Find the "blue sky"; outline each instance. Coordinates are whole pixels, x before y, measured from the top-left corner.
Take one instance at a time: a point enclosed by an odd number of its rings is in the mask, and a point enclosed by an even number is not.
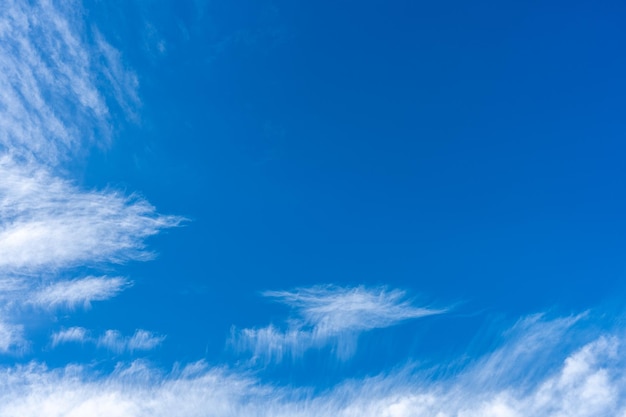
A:
[[[521,416],[626,416],[623,291],[626,268],[625,119],[626,75],[624,5],[616,2],[221,1],[8,1],[0,12],[0,416],[342,416],[516,417]]]

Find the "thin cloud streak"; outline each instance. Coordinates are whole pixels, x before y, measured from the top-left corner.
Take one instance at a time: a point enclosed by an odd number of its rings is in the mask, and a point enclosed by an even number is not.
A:
[[[133,72],[128,71],[123,64],[119,51],[106,42],[101,34],[96,31],[95,36],[96,44],[98,53],[104,58],[105,64],[102,68],[102,72],[112,89],[117,102],[121,107],[125,114],[133,119],[138,119],[136,108],[140,105],[140,100],[137,92],[139,84],[137,77]]]
[[[286,356],[296,357],[302,355],[306,350],[331,345],[336,355],[345,360],[355,352],[358,334],[369,330],[394,326],[405,320],[420,318],[443,313],[446,310],[414,307],[403,291],[361,287],[347,288],[332,286],[316,286],[309,288],[303,288],[292,291],[267,291],[262,295],[289,306],[294,310],[294,316],[288,322],[288,329],[282,330],[272,325],[258,329],[245,329],[233,332],[232,343],[241,351],[252,351],[254,359],[280,361]]]
[[[71,328],[59,331],[53,334],[51,338],[51,343],[52,347],[56,347],[60,344],[68,343],[72,342],[83,343],[89,340],[88,334],[86,329],[81,327],[71,327]]]
[[[127,352],[132,353],[138,351],[147,351],[152,350],[162,344],[166,337],[146,330],[140,329],[136,330],[132,336],[123,336],[118,330],[106,330],[103,334],[98,337],[93,337],[87,329],[80,327],[71,327],[54,333],[51,337],[51,346],[56,347],[62,344],[69,343],[89,343],[101,348],[106,349],[118,354],[126,353]]]
[[[32,303],[39,306],[50,309],[62,306],[73,308],[80,305],[86,308],[90,307],[92,301],[102,301],[113,297],[130,285],[129,281],[120,277],[87,277],[85,278],[67,281],[59,281],[41,289],[32,295]]]
[[[0,353],[18,353],[24,350],[27,345],[27,343],[24,337],[24,329],[22,325],[9,323],[4,322],[0,320]]]
[[[0,271],[12,273],[34,273],[44,270],[57,269],[106,262],[120,263],[129,260],[145,260],[151,258],[151,254],[144,251],[143,240],[165,228],[177,226],[183,219],[176,216],[162,216],[157,214],[155,208],[138,196],[126,196],[114,191],[83,191],[68,181],[50,175],[43,169],[21,167],[6,158],[0,158],[0,253],[5,254],[0,259]]]
[[[77,0],[62,3],[47,1],[26,2],[6,0],[0,13],[0,90],[4,92],[0,96],[0,147],[19,159],[54,166],[93,144],[106,146],[111,136],[110,115],[109,105],[120,106],[124,111],[131,112],[132,106],[138,104],[136,76],[125,69],[118,53],[97,33],[95,46],[90,42],[82,20],[82,6]],[[113,97],[108,97],[101,92],[111,89],[115,92]],[[99,61],[100,52],[105,54],[104,62]]]
[[[350,380],[316,393],[305,387],[279,386],[264,383],[247,373],[223,368],[212,368],[201,362],[164,374],[141,361],[119,367],[111,375],[99,377],[87,367],[73,365],[53,371],[36,364],[5,369],[0,378],[0,415],[10,417],[91,415],[95,416],[154,417],[175,415],[185,417],[210,415],[214,417],[254,416],[337,417],[454,417],[575,417],[624,416],[626,412],[626,396],[624,346],[626,339],[622,333],[609,332],[597,333],[586,342],[577,342],[577,318],[565,318],[550,322],[535,317],[526,319],[513,329],[513,335],[502,347],[452,375],[440,379],[432,378],[430,373],[408,366],[395,373]],[[493,375],[490,384],[483,384],[485,373],[492,372],[484,366],[494,361],[503,367],[501,374]],[[542,368],[543,373],[532,378],[509,378],[504,375],[522,375],[531,367]],[[537,342],[521,361],[518,356],[507,357],[508,353],[523,351],[527,339]],[[572,347],[565,349],[553,349],[554,344]],[[541,334],[549,339],[538,338]]]
[[[165,340],[165,336],[157,335],[145,330],[139,329],[131,337],[124,336],[119,332],[115,330],[107,330],[102,336],[98,338],[96,343],[99,347],[103,347],[117,353],[152,350],[161,344]]]
[[[137,109],[140,105],[137,76],[124,64],[122,55],[96,29],[85,24],[82,4],[77,0],[62,2],[43,0],[30,2],[6,0],[0,11],[0,167],[0,298],[0,353],[18,351],[28,344],[24,340],[28,323],[20,323],[20,310],[33,305],[47,309],[63,307],[89,306],[92,301],[108,299],[119,293],[129,283],[119,278],[108,279],[89,277],[83,280],[57,281],[72,269],[86,267],[110,271],[112,264],[153,259],[154,254],[145,248],[145,240],[166,228],[177,226],[184,220],[180,217],[160,215],[150,203],[138,195],[129,195],[112,189],[96,190],[79,186],[70,179],[66,163],[83,156],[94,146],[106,148],[113,135],[113,118],[116,126],[126,119],[138,120]]]

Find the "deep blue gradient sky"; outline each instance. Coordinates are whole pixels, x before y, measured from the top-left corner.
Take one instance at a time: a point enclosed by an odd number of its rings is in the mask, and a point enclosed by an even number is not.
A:
[[[586,330],[558,348],[537,356],[558,368],[563,358],[595,336],[620,329],[626,260],[626,117],[626,8],[622,2],[450,1],[184,1],[89,1],[71,8],[79,36],[90,46],[101,37],[116,51],[120,65],[136,78],[137,101],[108,106],[111,141],[103,146],[87,146],[51,170],[83,190],[105,190],[144,197],[160,213],[185,217],[177,226],[137,241],[157,256],[149,261],[94,259],[54,270],[58,280],[91,275],[121,276],[133,283],[112,297],[92,298],[91,306],[47,314],[21,308],[30,348],[0,358],[5,367],[37,361],[54,368],[87,363],[105,373],[139,358],[165,370],[202,360],[212,366],[251,372],[264,383],[326,391],[346,380],[394,372],[409,365],[428,370],[431,381],[465,372],[465,365],[488,355],[544,312],[551,320],[591,311]],[[254,355],[245,346],[245,329],[318,329],[318,322],[307,322],[297,304],[274,302],[263,292],[324,287],[337,291],[401,291],[409,304],[447,312],[413,320],[410,312],[397,321],[376,316],[343,331],[335,342],[284,342],[284,352],[304,346],[304,354],[280,360]],[[106,349],[96,338],[110,328],[128,336],[140,328],[166,337],[154,349]],[[80,343],[51,343],[51,333],[70,328],[85,328],[94,338]],[[359,340],[347,359],[338,354],[343,338]],[[119,95],[114,85],[99,90],[108,103]]]
[[[92,157],[84,172],[86,186],[113,184],[142,192],[161,212],[185,215],[191,222],[156,239],[154,246],[160,255],[154,262],[128,266],[137,287],[90,313],[97,324],[103,315],[127,314],[121,305],[138,302],[145,325],[181,337],[175,354],[194,356],[220,353],[231,326],[262,326],[278,314],[257,292],[323,283],[382,285],[403,288],[441,304],[461,303],[460,312],[517,316],[555,308],[566,313],[592,308],[622,288],[626,254],[624,110],[626,61],[623,4],[497,2],[420,4],[416,2],[254,2],[204,4],[87,5],[87,12],[140,76],[141,123],[125,126],[111,148]],[[151,49],[139,16],[151,24],[166,47],[163,57]],[[435,333],[428,335],[454,344],[454,336]],[[455,333],[468,324],[458,321]]]

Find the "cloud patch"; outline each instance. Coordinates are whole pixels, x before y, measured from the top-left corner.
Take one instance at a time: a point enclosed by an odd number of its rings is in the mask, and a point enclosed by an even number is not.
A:
[[[27,344],[24,338],[24,329],[22,325],[7,323],[0,320],[0,353],[17,353],[23,350]]]
[[[331,345],[338,358],[346,359],[354,353],[358,335],[363,332],[378,328],[390,327],[404,321],[443,313],[445,310],[427,308],[414,306],[403,291],[383,288],[317,286],[293,291],[265,291],[263,295],[277,302],[285,304],[292,308],[294,315],[288,322],[287,327],[283,329],[271,325],[261,328],[233,331],[232,341],[237,348],[243,351],[251,351],[255,359],[263,358],[267,360],[280,361],[285,356],[297,357],[303,354],[305,350]]]
[[[98,337],[93,337],[87,329],[80,327],[71,327],[52,334],[51,339],[51,345],[54,347],[67,343],[89,343],[108,350],[118,354],[152,350],[162,344],[166,337],[146,330],[140,329],[136,330],[132,336],[123,336],[118,330],[106,330],[103,334]]]
[[[442,378],[433,378],[431,373],[409,365],[392,373],[349,380],[321,391],[313,391],[306,387],[280,386],[265,383],[246,372],[194,363],[166,374],[139,361],[118,368],[108,376],[100,376],[88,367],[73,365],[51,371],[42,365],[34,364],[3,369],[0,375],[0,414],[9,417],[25,417],[45,415],[49,417],[89,415],[94,416],[155,417],[176,415],[186,417],[210,415],[214,417],[256,416],[293,417],[416,417],[425,416],[448,417],[573,417],[625,416],[626,411],[626,366],[624,346],[626,339],[622,333],[604,332],[582,337],[575,329],[579,322],[574,317],[548,321],[534,316],[520,321],[500,348]],[[503,368],[484,385],[485,364],[497,363]],[[523,351],[525,342],[530,339],[537,342],[527,355],[517,356],[508,354]],[[523,375],[531,368],[541,368],[541,373],[529,378],[511,378],[507,375]],[[540,334],[549,338],[537,338]]]
[[[114,191],[87,191],[79,189],[70,182],[50,175],[45,169],[20,166],[5,157],[0,159],[0,253],[5,254],[0,259],[0,271],[15,273],[35,273],[42,270],[57,269],[106,262],[120,263],[129,260],[137,259],[141,260],[150,259],[151,255],[143,250],[143,240],[165,228],[176,226],[183,220],[179,217],[158,215],[153,206],[138,196],[126,196]]]
[[[8,0],[3,2],[0,14],[0,170],[0,315],[0,353],[18,349],[25,344],[23,339],[28,323],[18,323],[22,307],[35,305],[46,308],[89,306],[90,302],[113,297],[129,283],[120,278],[88,277],[82,280],[58,281],[70,269],[88,267],[92,270],[111,270],[111,265],[136,260],[150,260],[155,254],[145,249],[145,240],[166,228],[175,227],[183,221],[181,217],[160,215],[150,203],[140,196],[121,192],[109,188],[97,190],[78,185],[71,177],[67,163],[83,156],[94,147],[106,148],[116,127],[129,119],[137,120],[136,110],[140,105],[137,76],[124,65],[122,54],[108,43],[98,30],[84,23],[85,12],[79,0],[61,2],[46,0],[25,1]]]
[[[86,308],[90,306],[92,301],[99,301],[108,299],[114,297],[126,287],[130,285],[129,281],[120,277],[87,277],[74,280],[56,282],[36,292],[32,297],[32,303],[39,306],[50,309],[51,308],[63,307],[74,308],[81,305]]]
[[[5,0],[0,15],[0,92],[0,148],[20,159],[50,166],[57,165],[92,144],[106,145],[111,138],[110,105],[116,105],[128,111],[138,102],[136,77],[125,68],[118,53],[98,34],[93,34],[97,42],[91,42],[82,20],[82,4],[72,0],[66,2]],[[110,98],[101,92],[108,90],[115,91]],[[102,63],[98,58],[102,54],[106,57]]]
[[[139,329],[131,336],[124,336],[119,332],[115,330],[108,330],[96,340],[99,347],[103,347],[116,353],[143,351],[151,350],[157,347],[165,340],[165,336],[155,334],[145,330]]]
[[[53,348],[61,344],[74,342],[77,343],[83,343],[89,340],[87,333],[87,330],[81,327],[71,327],[71,328],[63,330],[53,334],[51,340],[51,344]]]

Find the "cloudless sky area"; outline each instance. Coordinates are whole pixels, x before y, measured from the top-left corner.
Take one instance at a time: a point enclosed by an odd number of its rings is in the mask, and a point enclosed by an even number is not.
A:
[[[49,170],[81,190],[101,190],[146,200],[162,215],[181,216],[174,226],[141,237],[136,249],[156,255],[150,260],[101,258],[55,269],[53,282],[87,276],[124,277],[127,286],[82,297],[75,307],[41,314],[29,307],[19,310],[29,347],[0,357],[6,369],[35,361],[57,370],[71,363],[89,364],[102,376],[138,359],[165,371],[201,360],[209,366],[253,374],[261,384],[326,392],[348,380],[372,377],[414,367],[427,370],[429,381],[451,378],[508,343],[505,338],[525,320],[564,320],[588,313],[584,334],[609,334],[621,328],[626,267],[626,115],[626,6],[620,1],[279,1],[87,1],[69,8],[79,38],[90,46],[103,38],[116,55],[119,67],[136,78],[136,101],[109,107],[106,121],[112,134],[108,145],[84,146],[82,151]],[[108,344],[100,335],[111,329],[129,337],[146,328],[146,344]],[[554,372],[577,346],[569,339],[555,355]],[[441,416],[514,416],[484,411],[468,415],[455,410]],[[100,89],[107,102],[124,83]],[[69,329],[86,332],[62,339],[50,336]],[[612,411],[580,411],[580,416],[618,415]],[[405,416],[395,409],[384,416]]]

